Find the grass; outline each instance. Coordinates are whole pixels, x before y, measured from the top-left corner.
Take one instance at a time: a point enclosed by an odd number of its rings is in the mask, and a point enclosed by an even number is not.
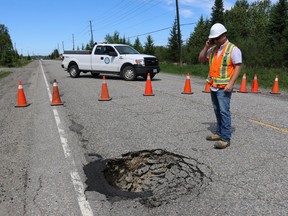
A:
[[[19,60],[15,61],[8,66],[4,66],[0,65],[0,79],[4,78],[8,76],[13,72],[9,71],[1,71],[1,66],[2,67],[8,68],[11,67],[22,67],[30,63],[31,61],[32,63],[32,60],[22,59],[17,59]],[[3,69],[5,68],[2,68]]]
[[[243,66],[240,74],[237,80],[237,84],[240,84],[244,73],[246,73],[246,77],[247,85],[251,85],[253,81],[254,75],[256,73],[259,87],[265,88],[267,89],[272,88],[276,75],[278,75],[278,81],[280,90],[284,90],[288,91],[288,68],[277,68],[251,67],[247,67]],[[160,63],[161,72],[181,75],[185,75],[189,72],[191,76],[197,76],[201,78],[206,79],[209,71],[209,67],[208,64],[183,65],[181,68],[179,65],[174,64]]]
[[[22,67],[30,63],[31,61],[32,63],[32,60],[22,59],[18,59],[18,60],[13,62],[10,66],[11,67]]]
[[[7,71],[0,71],[0,79],[7,77],[8,75],[12,73],[13,72]]]

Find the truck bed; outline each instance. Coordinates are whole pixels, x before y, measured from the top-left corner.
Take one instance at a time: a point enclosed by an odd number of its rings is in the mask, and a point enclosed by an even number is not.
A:
[[[64,51],[64,54],[77,54],[86,55],[90,55],[91,54],[91,50],[83,50],[79,51],[81,50],[75,51],[71,50],[71,52],[69,49],[68,51]]]

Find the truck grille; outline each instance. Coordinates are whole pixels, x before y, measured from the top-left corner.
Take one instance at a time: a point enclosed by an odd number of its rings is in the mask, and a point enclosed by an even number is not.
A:
[[[158,62],[157,58],[144,58],[145,66],[158,66]]]

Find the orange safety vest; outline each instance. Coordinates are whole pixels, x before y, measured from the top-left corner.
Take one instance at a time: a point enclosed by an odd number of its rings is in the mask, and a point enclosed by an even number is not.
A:
[[[224,88],[229,82],[231,77],[234,72],[235,67],[232,62],[231,55],[232,50],[235,45],[229,42],[228,42],[223,49],[220,55],[218,57],[217,55],[218,49],[216,46],[212,48],[210,52],[209,61],[210,69],[207,81],[208,82],[213,86],[219,88]]]

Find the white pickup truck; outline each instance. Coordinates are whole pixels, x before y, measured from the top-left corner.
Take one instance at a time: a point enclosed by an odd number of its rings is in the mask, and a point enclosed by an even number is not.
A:
[[[128,45],[120,44],[95,44],[92,51],[64,51],[62,58],[62,62],[61,66],[69,73],[72,78],[78,78],[81,72],[88,73],[86,72],[91,72],[92,76],[97,77],[100,73],[107,74],[115,74],[119,75],[126,80],[130,81],[135,80],[137,76],[142,76],[145,80],[149,71],[151,79],[158,73],[160,72],[160,69],[158,61],[156,57],[149,55],[141,54],[136,50]]]

